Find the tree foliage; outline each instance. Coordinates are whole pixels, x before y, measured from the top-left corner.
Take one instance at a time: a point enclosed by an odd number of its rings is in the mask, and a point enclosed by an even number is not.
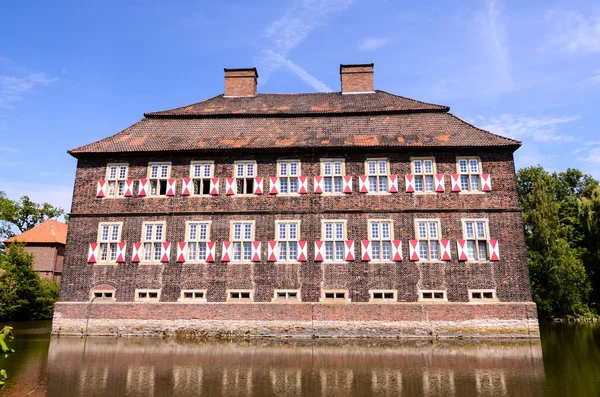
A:
[[[10,248],[0,254],[0,319],[21,320],[48,319],[52,317],[54,303],[58,300],[59,286],[52,280],[40,277],[38,273],[33,270],[33,255],[25,251],[23,244],[11,244]]]
[[[594,242],[598,243],[598,218],[600,206],[600,193],[597,181],[578,170],[570,169],[564,172],[551,174],[538,166],[522,169],[517,173],[519,198],[522,207],[533,295],[541,317],[546,318],[570,316],[584,316],[590,314],[589,304],[592,291],[600,292],[600,284],[595,276],[594,269],[598,269],[598,254],[594,257],[592,247]]]
[[[0,239],[8,238],[14,236],[15,232],[22,233],[34,227],[47,219],[59,217],[64,214],[64,210],[60,208],[55,207],[48,203],[39,204],[34,202],[27,196],[23,196],[18,200],[9,200],[4,192],[0,191]]]

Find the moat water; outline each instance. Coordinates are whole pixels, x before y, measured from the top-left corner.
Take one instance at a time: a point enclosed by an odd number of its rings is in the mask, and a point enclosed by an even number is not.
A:
[[[50,322],[14,323],[16,339],[10,345],[17,351],[14,355],[0,359],[0,367],[7,370],[9,378],[7,387],[0,395],[15,396],[278,396],[359,396],[363,397],[376,396],[600,396],[600,324],[543,324],[541,341],[452,341],[310,340],[197,341],[172,339],[132,338],[49,338]]]

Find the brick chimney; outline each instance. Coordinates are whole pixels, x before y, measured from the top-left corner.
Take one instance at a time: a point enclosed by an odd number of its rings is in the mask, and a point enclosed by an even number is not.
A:
[[[225,75],[225,79],[224,96],[229,97],[243,97],[256,96],[257,92],[257,84],[258,74],[256,68],[248,68],[230,69],[226,68],[224,69]]]
[[[374,86],[373,73],[374,63],[368,64],[351,64],[347,65],[341,64],[340,68],[341,88],[342,94],[371,93],[374,92]]]

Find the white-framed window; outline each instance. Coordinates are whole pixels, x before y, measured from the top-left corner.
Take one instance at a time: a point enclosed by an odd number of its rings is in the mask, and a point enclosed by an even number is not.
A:
[[[483,261],[488,260],[488,224],[486,219],[462,219],[463,227],[463,236],[466,241],[465,248],[466,254],[469,261]]]
[[[416,192],[435,192],[434,183],[435,165],[434,158],[414,158],[411,165],[412,167],[412,172],[414,176],[414,188]]]
[[[90,294],[90,299],[94,299],[94,303],[99,302],[114,302],[116,299],[116,290],[92,290]]]
[[[419,241],[418,248],[419,257],[421,261],[438,261],[440,258],[440,246],[439,241],[441,238],[441,234],[439,220],[425,219],[418,219],[415,221],[416,229],[416,239]]]
[[[274,297],[272,301],[281,302],[297,302],[301,301],[300,296],[300,290],[275,290],[274,293]]]
[[[277,259],[281,262],[296,262],[298,255],[298,244],[300,229],[300,221],[286,220],[275,221],[276,231],[277,249],[278,254]]]
[[[397,290],[369,290],[370,302],[380,303],[385,302],[397,302]]]
[[[428,302],[443,302],[447,301],[446,290],[420,290],[419,293],[419,301]]]
[[[121,236],[122,222],[100,222],[98,229],[98,235],[99,251],[98,262],[115,263],[118,255],[118,244],[121,240]]]
[[[107,192],[106,197],[123,197],[125,193],[125,184],[127,179],[128,171],[128,164],[124,163],[114,164],[112,163],[107,165],[106,175],[107,185]]]
[[[391,220],[368,220],[368,231],[369,239],[371,242],[371,261],[390,261],[392,256],[391,251],[391,242],[393,239],[393,224]]]
[[[233,248],[233,254],[232,261],[241,262],[247,262],[251,261],[252,253],[252,243],[254,240],[254,231],[255,221],[231,221],[231,240]]]
[[[467,157],[465,158],[457,158],[457,164],[458,172],[460,180],[459,180],[461,191],[465,192],[470,191],[474,192],[481,191],[481,180],[480,176],[481,172],[481,163],[479,158],[475,157]]]
[[[206,290],[190,289],[182,289],[180,297],[178,300],[180,302],[194,303],[195,302],[206,302]]]
[[[160,289],[136,289],[135,292],[135,301],[138,302],[156,302],[160,301],[160,297],[161,291]]]
[[[322,240],[324,241],[325,251],[325,261],[330,262],[340,262],[345,260],[344,250],[345,251],[344,245],[346,238],[346,220],[322,220]]]
[[[321,174],[323,177],[323,189],[325,194],[343,194],[343,183],[342,178],[345,174],[345,163],[343,159],[321,159]]]
[[[389,165],[387,159],[367,159],[366,164],[366,173],[368,177],[369,192],[384,193],[388,193],[388,185]]]
[[[350,302],[348,290],[322,290],[321,301],[324,302],[329,302],[333,303],[338,302],[342,303],[343,302]]]
[[[210,241],[210,231],[211,221],[186,221],[187,262],[202,262],[206,260],[207,256],[207,242]]]
[[[227,302],[252,302],[253,300],[253,290],[228,290],[227,293]]]
[[[236,180],[236,189],[235,193],[238,195],[249,195],[253,194],[254,186],[254,179],[256,176],[256,172],[257,166],[256,161],[236,161],[234,164],[234,176]]]
[[[192,161],[190,168],[190,177],[192,180],[193,188],[192,195],[210,195],[210,180],[213,176],[214,170],[214,162],[210,161]]]
[[[144,222],[142,229],[143,255],[143,262],[158,262],[161,260],[162,252],[162,244],[165,240],[166,226],[166,222]]]
[[[301,175],[300,166],[300,160],[281,160],[277,162],[277,175],[279,178],[279,182],[280,186],[279,193],[282,194],[298,194],[299,188],[299,181],[298,177]]]
[[[148,178],[150,185],[150,189],[149,196],[165,196],[167,193],[167,183],[171,173],[171,163],[162,162],[160,163],[149,163],[148,170]]]
[[[469,300],[472,302],[493,302],[498,300],[495,289],[468,289]]]

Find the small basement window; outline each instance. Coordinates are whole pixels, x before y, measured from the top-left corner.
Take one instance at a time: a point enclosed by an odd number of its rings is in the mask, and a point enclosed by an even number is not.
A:
[[[300,295],[299,290],[275,290],[273,301],[300,301]]]
[[[229,291],[227,301],[230,302],[252,302],[253,295],[251,290],[238,290],[236,291]]]
[[[103,301],[114,301],[115,299],[115,291],[112,291],[94,290],[91,295],[94,302]]]
[[[160,290],[155,290],[137,289],[135,295],[135,301],[140,302],[158,302],[160,299]]]
[[[371,290],[370,293],[370,301],[373,302],[393,302],[397,301],[396,295],[396,291],[392,290]]]
[[[182,289],[180,298],[177,300],[180,302],[206,302],[206,290],[183,290]]]
[[[445,290],[431,290],[429,291],[420,291],[419,296],[419,301],[447,301],[446,292]]]
[[[322,296],[321,301],[328,302],[348,302],[349,300],[348,295],[348,291],[323,291],[323,295]]]
[[[482,302],[497,301],[496,293],[496,289],[491,289],[487,290],[469,290],[469,300],[472,302]]]

